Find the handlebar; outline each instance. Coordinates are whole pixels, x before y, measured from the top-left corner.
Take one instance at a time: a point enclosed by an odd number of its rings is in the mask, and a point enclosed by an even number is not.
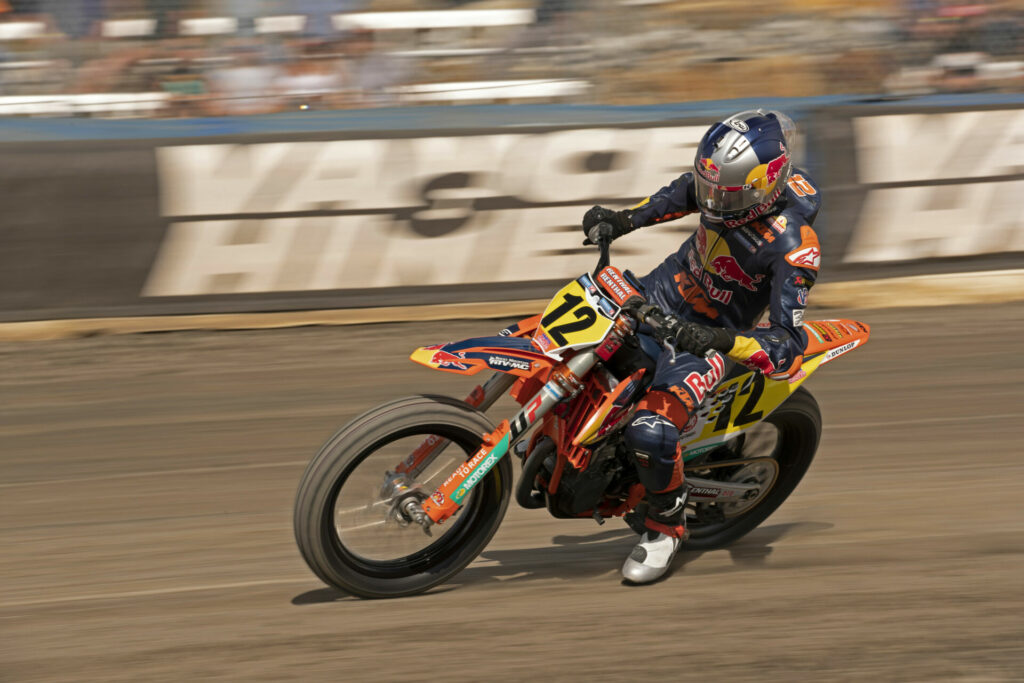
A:
[[[593,276],[597,277],[598,273],[610,264],[610,250],[611,238],[607,236],[611,231],[612,226],[604,221],[595,225],[588,233],[588,241],[598,246],[600,251],[598,263],[593,272]],[[604,231],[602,228],[608,228]]]
[[[681,350],[676,347],[676,338],[682,321],[672,315],[668,314],[655,304],[645,302],[638,306],[630,306],[628,311],[624,310],[638,322],[649,326],[652,336],[663,346],[674,353]],[[600,222],[592,227],[584,244],[596,244],[600,251],[597,265],[592,275],[597,278],[600,271],[610,264],[610,245],[612,241],[613,226],[605,222]],[[716,353],[713,349],[709,349],[704,357],[711,357]],[[669,363],[675,364],[674,354]]]

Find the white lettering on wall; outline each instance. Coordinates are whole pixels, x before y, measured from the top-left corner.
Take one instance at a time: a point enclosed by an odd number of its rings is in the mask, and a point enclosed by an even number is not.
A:
[[[145,297],[455,284],[569,278],[593,268],[597,250],[580,250],[582,215],[596,197],[615,208],[629,206],[668,183],[687,168],[703,126],[643,129],[592,129],[561,132],[346,141],[177,146],[158,149],[162,214],[171,218],[210,217],[206,220],[173,220],[143,291]],[[695,217],[632,233],[613,248],[613,258],[619,266],[644,274],[677,248],[696,226]],[[273,215],[317,210],[352,211],[351,215],[321,216]],[[270,217],[239,219],[238,214],[264,214]]]

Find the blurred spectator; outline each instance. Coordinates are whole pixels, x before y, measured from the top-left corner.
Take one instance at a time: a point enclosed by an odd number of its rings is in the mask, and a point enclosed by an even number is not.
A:
[[[392,53],[395,51],[379,41],[373,31],[362,30],[353,33],[345,45],[345,52],[347,59],[347,70],[349,74],[354,98],[352,102],[354,106],[384,106],[397,104],[398,100],[394,90],[396,86],[408,82],[411,78],[412,72],[407,58],[399,57]]]
[[[237,115],[269,113],[277,109],[278,104],[274,97],[274,90],[282,71],[278,65],[265,62],[260,46],[254,43],[243,43],[235,46],[232,51],[235,60],[230,65],[214,69],[209,75],[211,97],[209,111],[215,115]]]
[[[133,70],[138,63],[150,55],[149,49],[128,46],[87,61],[77,70],[74,91],[78,93],[95,93],[138,92],[148,90],[148,81],[141,73]]]
[[[172,117],[187,117],[196,116],[207,113],[205,105],[208,92],[206,81],[203,75],[188,63],[182,63],[168,73],[157,79],[162,90],[173,96],[168,107],[167,116]]]
[[[177,21],[181,18],[192,3],[188,0],[145,0],[148,15],[156,20],[156,37],[172,37],[178,35]]]
[[[305,29],[305,35],[315,38],[323,39],[336,36],[332,20],[332,16],[337,13],[358,11],[368,4],[370,0],[294,0],[289,3],[290,11],[307,17]]]
[[[343,97],[347,83],[345,70],[339,56],[331,51],[333,47],[330,43],[309,42],[305,45],[301,58],[291,61],[277,78],[274,89],[282,96],[286,109],[331,108],[336,104],[344,104]]]
[[[174,96],[166,116],[193,115],[207,105],[214,114],[260,113],[295,107],[367,107],[397,104],[402,85],[422,85],[440,101],[461,89],[486,95],[500,90],[493,81],[537,82],[582,81],[590,103],[649,103],[745,96],[796,96],[826,94],[915,94],[944,91],[1020,91],[1024,80],[1024,8],[1019,0],[865,0],[783,0],[732,12],[726,0],[335,0],[0,0],[0,87],[5,95],[35,94],[160,92]],[[209,33],[181,36],[181,20],[226,17],[238,22],[208,22]],[[102,35],[104,20],[126,20],[116,37]],[[302,16],[300,22],[262,22],[263,17]],[[338,23],[334,16],[364,11],[369,14]],[[457,19],[436,21],[442,13],[458,11]],[[517,88],[524,98],[539,97],[526,86]],[[420,12],[393,20],[389,12]]]
[[[75,39],[88,36],[105,16],[104,7],[104,0],[39,0],[37,4],[39,11],[50,16],[54,22],[57,29],[69,38]]]

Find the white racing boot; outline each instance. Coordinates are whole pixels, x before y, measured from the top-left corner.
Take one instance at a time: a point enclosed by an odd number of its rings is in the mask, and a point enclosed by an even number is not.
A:
[[[623,578],[631,583],[642,584],[653,582],[662,576],[668,569],[680,545],[680,539],[657,531],[648,531],[641,535],[640,542],[636,545],[624,564],[621,571]]]

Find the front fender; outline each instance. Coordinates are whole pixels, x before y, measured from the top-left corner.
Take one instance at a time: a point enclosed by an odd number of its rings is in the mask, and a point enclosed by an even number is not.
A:
[[[541,353],[528,338],[505,336],[488,336],[418,348],[410,356],[410,360],[430,368],[465,375],[472,375],[483,370],[497,371],[521,377],[531,377],[548,372],[554,365],[554,361]]]

